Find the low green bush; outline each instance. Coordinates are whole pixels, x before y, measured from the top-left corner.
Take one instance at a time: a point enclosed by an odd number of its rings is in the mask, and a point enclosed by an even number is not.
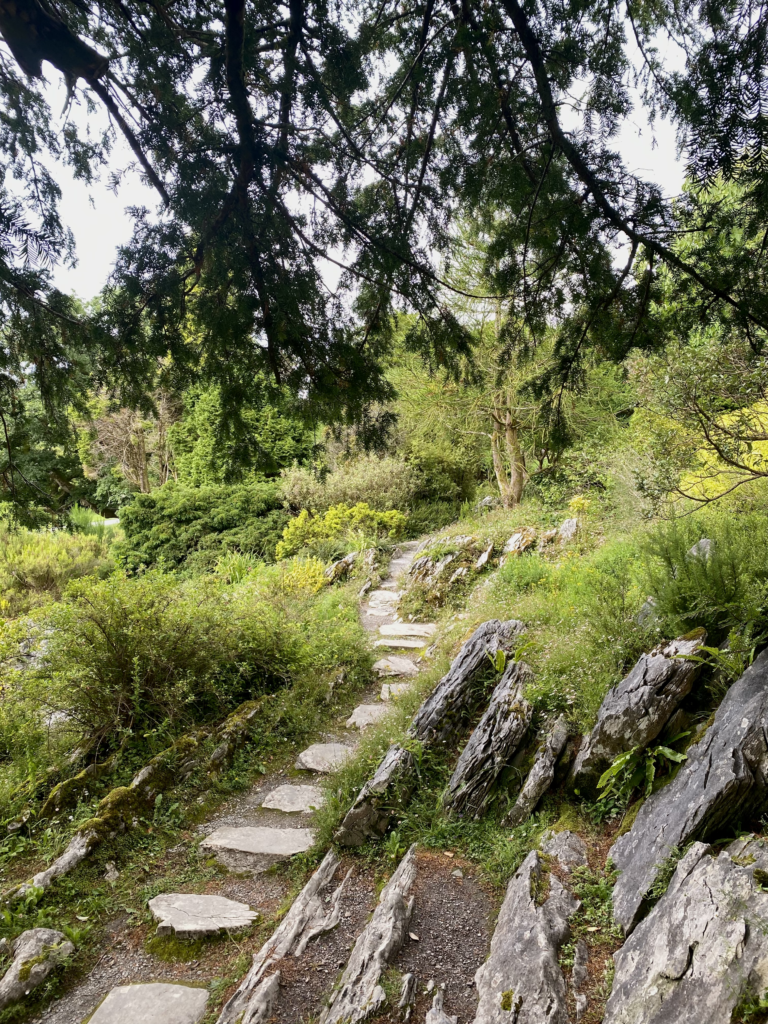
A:
[[[276,548],[276,558],[284,559],[303,550],[315,551],[322,556],[327,554],[327,542],[331,541],[334,549],[340,541],[347,550],[361,550],[375,545],[385,538],[396,539],[404,533],[407,521],[406,516],[396,510],[382,512],[374,510],[366,503],[361,502],[353,506],[339,504],[330,508],[322,515],[306,509],[288,523]]]
[[[410,465],[398,458],[367,455],[341,462],[336,469],[322,477],[307,469],[296,466],[282,472],[280,482],[281,492],[286,503],[292,510],[313,509],[322,512],[338,504],[354,505],[363,502],[378,511],[407,508],[413,500],[419,485],[418,475]]]
[[[15,668],[6,643],[1,677],[0,746],[8,760],[45,762],[50,753],[40,745],[47,723],[57,723],[54,731],[71,751],[77,743],[101,754],[127,745],[151,752],[164,748],[168,741],[197,724],[221,719],[246,699],[306,685],[325,698],[343,676],[348,685],[366,679],[370,660],[354,599],[337,590],[316,594],[316,573],[286,572],[279,566],[263,566],[235,586],[214,575],[182,580],[156,569],[131,577],[120,569],[105,580],[86,579],[71,584],[62,602],[50,608],[37,626],[41,657],[36,667]]]
[[[73,534],[63,531],[54,531],[1,528],[0,533],[0,616],[10,618],[29,613],[34,609],[59,598],[69,581],[89,575],[103,576],[110,572],[114,564],[110,549],[110,538],[106,535]]]
[[[237,552],[270,561],[289,517],[283,508],[277,486],[272,483],[255,483],[244,485],[212,485],[193,488],[172,482],[148,494],[137,495],[132,502],[121,510],[121,524],[125,533],[125,541],[120,550],[126,566],[132,570],[161,563],[172,568],[184,566],[190,572],[211,569],[225,552]]]
[[[710,644],[720,644],[732,630],[755,637],[768,632],[768,562],[765,553],[768,542],[768,514],[757,512],[725,517],[714,508],[711,513],[692,517],[659,526],[650,534],[646,548],[647,589],[656,603],[655,611],[672,633],[685,633],[698,626],[706,629]],[[707,551],[691,555],[691,550],[702,538],[711,541]]]

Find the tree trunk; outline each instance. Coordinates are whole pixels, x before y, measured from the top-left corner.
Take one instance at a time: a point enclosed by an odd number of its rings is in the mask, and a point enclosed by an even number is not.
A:
[[[525,456],[522,450],[519,439],[519,424],[507,410],[505,424],[505,441],[510,468],[510,490],[512,498],[512,507],[516,507],[521,502],[524,490],[529,478],[525,462]]]
[[[512,509],[520,504],[529,476],[526,468],[525,457],[519,438],[519,423],[509,409],[495,408],[492,414],[494,428],[491,437],[491,445],[494,471],[499,489],[503,507]]]

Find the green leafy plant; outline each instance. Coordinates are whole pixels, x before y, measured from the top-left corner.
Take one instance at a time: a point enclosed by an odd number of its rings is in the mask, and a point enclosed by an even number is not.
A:
[[[502,674],[505,670],[507,662],[507,655],[505,651],[500,649],[493,653],[488,651],[486,655],[495,673]]]
[[[605,809],[609,808],[618,813],[625,808],[635,791],[640,788],[644,796],[650,795],[660,768],[664,767],[668,769],[672,764],[679,764],[687,760],[687,755],[674,750],[671,746],[661,745],[647,748],[635,747],[617,756],[611,765],[601,776],[596,787],[602,792],[599,801]],[[675,743],[689,734],[685,732],[675,737],[670,743]]]

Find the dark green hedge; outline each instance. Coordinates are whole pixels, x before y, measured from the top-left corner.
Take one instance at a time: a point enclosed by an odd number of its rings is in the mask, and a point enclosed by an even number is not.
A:
[[[289,517],[282,507],[277,488],[273,483],[256,483],[241,485],[212,485],[194,488],[170,482],[150,494],[137,495],[131,503],[120,510],[120,523],[126,534],[121,553],[126,567],[131,570],[162,563],[170,568],[184,567],[195,571],[210,568],[223,553],[231,551],[250,553],[271,562],[275,548]]]

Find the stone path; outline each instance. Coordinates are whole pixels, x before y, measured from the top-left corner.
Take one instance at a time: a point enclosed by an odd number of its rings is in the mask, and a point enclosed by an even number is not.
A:
[[[200,857],[211,857],[241,877],[260,878],[273,865],[310,849],[314,843],[313,815],[325,799],[323,789],[310,783],[276,779],[277,785],[267,783],[221,807],[212,820],[198,827]],[[78,1024],[97,1007],[91,1024],[112,1024],[117,1021],[135,1024],[196,1024],[206,1013],[208,990],[176,982],[178,971],[169,968],[161,978],[138,968],[135,960],[133,970],[128,962],[116,980],[91,975],[82,986],[43,1014],[42,1020]],[[221,889],[235,895],[236,885],[217,882],[218,894],[163,893],[150,900],[149,909],[158,922],[157,934],[191,938],[247,930],[258,917],[259,905],[223,896]],[[390,562],[390,573],[378,589],[365,595],[360,618],[376,644],[392,648],[422,650],[437,630],[433,624],[402,623],[396,612],[401,575],[410,567],[417,543],[405,544]],[[376,663],[377,674],[394,680],[372,690],[346,721],[347,730],[363,731],[387,715],[389,702],[404,694],[420,667],[412,658],[394,653]],[[316,936],[336,930],[340,921],[356,922],[356,936],[374,907],[367,893],[364,905],[353,911],[359,896],[347,895],[348,908],[342,913],[339,903],[348,881],[348,872],[332,895],[307,903],[303,936],[295,956]],[[299,753],[294,768],[315,778],[337,771],[352,754],[356,741],[349,731],[341,736],[326,736]],[[268,987],[256,997],[264,1001],[253,1021],[266,1014],[278,989],[272,978]],[[288,979],[279,981],[282,990]]]

